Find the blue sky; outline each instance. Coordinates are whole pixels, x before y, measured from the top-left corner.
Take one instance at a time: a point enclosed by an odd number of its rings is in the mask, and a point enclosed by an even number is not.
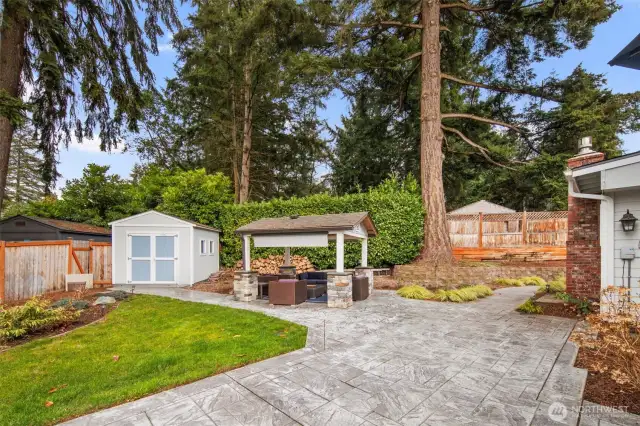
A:
[[[580,63],[590,72],[605,74],[610,88],[617,93],[630,92],[640,90],[640,71],[617,67],[608,67],[607,62],[638,34],[640,18],[640,0],[618,0],[623,8],[606,23],[596,28],[593,40],[585,50],[570,50],[562,58],[551,58],[536,66],[536,71],[540,79],[554,72],[560,77],[565,77]],[[99,152],[99,141],[87,141],[82,144],[73,143],[68,149],[62,148],[59,157],[59,170],[62,176],[58,183],[58,188],[64,186],[65,181],[81,176],[83,168],[90,163],[111,166],[111,171],[125,177],[129,175],[133,166],[140,161],[134,153],[118,151],[111,153]],[[149,62],[156,75],[157,85],[164,85],[164,81],[174,75],[175,54],[171,48],[170,37],[166,36],[160,43],[160,52],[158,56],[150,57]],[[337,93],[326,100],[326,108],[321,112],[321,116],[334,126],[339,124],[341,116],[348,113],[348,102]],[[623,136],[625,151],[630,152],[640,150],[640,133]],[[179,11],[184,20],[190,11],[186,6]]]

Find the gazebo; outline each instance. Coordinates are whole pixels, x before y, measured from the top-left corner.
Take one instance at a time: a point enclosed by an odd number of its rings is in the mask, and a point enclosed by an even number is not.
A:
[[[258,286],[257,273],[251,270],[251,238],[255,247],[284,247],[285,257],[284,270],[293,268],[290,264],[290,247],[328,247],[330,241],[336,241],[336,271],[327,273],[327,303],[329,307],[348,307],[352,305],[352,274],[344,272],[344,242],[350,240],[361,240],[361,265],[358,269],[369,277],[369,286],[373,287],[373,271],[368,268],[367,258],[368,254],[368,238],[375,236],[377,232],[368,212],[349,213],[273,218],[259,219],[235,230],[243,239],[243,271],[237,271],[234,280],[234,293],[237,300],[251,301],[256,299]]]

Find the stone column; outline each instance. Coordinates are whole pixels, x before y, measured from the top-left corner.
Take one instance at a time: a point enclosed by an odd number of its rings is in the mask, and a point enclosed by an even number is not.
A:
[[[330,308],[348,308],[353,305],[352,290],[352,275],[347,273],[331,272],[327,274],[327,306]]]
[[[374,275],[373,270],[372,268],[364,267],[356,267],[355,270],[356,275],[366,275],[368,279],[369,289],[369,293],[370,297],[373,293],[374,285]]]
[[[258,291],[258,276],[257,272],[251,271],[236,271],[234,275],[234,296],[235,300],[247,302],[253,301],[257,299]]]

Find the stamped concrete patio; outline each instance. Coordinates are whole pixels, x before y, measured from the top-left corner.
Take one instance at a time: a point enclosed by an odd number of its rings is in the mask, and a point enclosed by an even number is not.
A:
[[[514,288],[497,291],[494,296],[469,304],[452,304],[401,299],[392,292],[376,291],[373,296],[349,309],[328,309],[325,305],[305,304],[295,307],[271,307],[264,302],[242,303],[221,295],[171,288],[145,288],[138,286],[135,291],[193,301],[256,310],[308,326],[309,331],[306,348],[73,420],[69,425],[285,425],[290,424],[317,425],[539,425],[562,424],[576,425],[637,424],[635,418],[623,415],[599,419],[603,412],[590,405],[592,413],[581,410],[586,371],[574,368],[575,346],[567,340],[575,322],[568,319],[517,314],[513,309],[534,292],[532,288]]]

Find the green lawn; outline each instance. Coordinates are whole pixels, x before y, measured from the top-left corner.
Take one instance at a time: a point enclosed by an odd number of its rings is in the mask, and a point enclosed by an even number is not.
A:
[[[0,354],[0,425],[24,425],[47,424],[113,405],[185,383],[303,347],[306,340],[306,327],[258,313],[216,306],[145,295],[137,295],[110,313],[105,321],[76,330],[63,337],[34,341]],[[54,404],[46,408],[47,401]],[[54,387],[60,390],[49,393]]]

